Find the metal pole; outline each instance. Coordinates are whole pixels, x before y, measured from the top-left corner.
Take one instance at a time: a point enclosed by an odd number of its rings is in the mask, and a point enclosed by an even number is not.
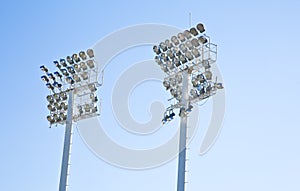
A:
[[[67,190],[69,167],[69,163],[71,147],[72,131],[73,110],[73,90],[70,90],[68,94],[68,107],[66,123],[65,135],[64,142],[63,155],[62,159],[61,172],[60,178],[59,191],[65,191]]]
[[[183,191],[185,190],[185,186],[186,158],[186,148],[187,128],[187,115],[186,115],[184,110],[188,107],[189,101],[189,96],[188,92],[189,88],[188,86],[189,76],[188,71],[187,69],[183,71],[182,91],[181,106],[181,110],[180,133],[179,148],[178,167],[178,172],[177,187],[177,191]]]

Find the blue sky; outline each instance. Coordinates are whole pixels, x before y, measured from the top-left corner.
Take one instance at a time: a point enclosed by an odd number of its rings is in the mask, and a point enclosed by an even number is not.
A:
[[[112,32],[130,25],[146,23],[157,23],[171,25],[181,28],[188,28],[188,13],[192,12],[192,25],[203,22],[209,35],[218,46],[218,65],[222,71],[226,89],[226,114],[223,129],[216,143],[209,153],[201,157],[197,155],[203,131],[201,128],[191,144],[187,190],[230,190],[234,191],[267,190],[279,191],[284,190],[299,190],[300,165],[299,97],[300,78],[298,74],[300,67],[297,59],[300,40],[299,10],[300,2],[295,0],[279,1],[210,1],[202,2],[194,0],[186,1],[104,1],[53,1],[49,2],[37,1],[11,1],[3,3],[0,8],[2,68],[0,72],[1,83],[3,91],[0,95],[1,105],[1,118],[0,149],[2,153],[0,159],[0,189],[9,191],[20,190],[32,191],[39,190],[57,190],[58,186],[63,137],[63,127],[50,129],[45,118],[47,112],[45,96],[48,92],[40,79],[39,65],[50,65],[54,60],[92,46],[100,39]],[[176,160],[158,168],[144,171],[135,171],[119,169],[104,162],[91,153],[75,130],[74,135],[70,184],[70,191],[95,190],[175,190],[176,182]],[[127,53],[128,60],[152,59],[151,46],[148,52],[133,59],[134,49]],[[106,72],[106,82],[114,81],[110,74],[118,68],[113,62]],[[126,60],[126,52],[114,60],[115,64],[122,59]],[[163,91],[162,87],[158,85],[149,89],[149,93],[157,89]],[[201,111],[205,117],[209,107],[204,105]],[[140,105],[132,103],[133,111],[138,110]],[[133,63],[127,61],[121,66],[125,68]],[[141,91],[135,94],[137,99],[143,95]],[[112,137],[119,133],[109,129]],[[125,135],[121,141],[131,143]],[[138,53],[148,50],[144,46]],[[174,121],[174,129],[179,125]],[[206,124],[205,118],[200,124]]]

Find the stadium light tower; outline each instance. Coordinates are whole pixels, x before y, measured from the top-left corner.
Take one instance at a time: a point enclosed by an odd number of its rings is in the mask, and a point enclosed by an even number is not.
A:
[[[53,61],[58,70],[52,73],[44,66],[40,66],[40,68],[45,74],[40,78],[46,82],[46,87],[50,90],[50,94],[46,98],[48,102],[47,107],[51,113],[46,117],[50,124],[50,128],[53,125],[65,125],[65,132],[61,171],[59,187],[59,191],[67,191],[68,181],[69,165],[71,148],[72,130],[72,123],[99,115],[98,108],[97,87],[103,84],[98,84],[98,66],[94,58],[94,53],[92,49],[88,49],[86,52],[82,51],[78,54],[74,54],[58,61]]]
[[[186,154],[187,126],[188,115],[192,110],[194,104],[210,97],[216,94],[217,89],[223,89],[222,83],[217,83],[217,77],[214,79],[211,69],[211,65],[215,63],[217,58],[217,45],[210,42],[210,38],[205,33],[204,25],[200,23],[196,26],[179,33],[175,36],[173,36],[158,45],[153,46],[153,50],[156,54],[155,59],[156,62],[166,74],[163,84],[167,91],[168,89],[176,102],[166,109],[162,122],[164,124],[172,120],[175,116],[174,110],[179,108],[180,124],[180,133],[179,148],[178,167],[177,191],[185,191]]]

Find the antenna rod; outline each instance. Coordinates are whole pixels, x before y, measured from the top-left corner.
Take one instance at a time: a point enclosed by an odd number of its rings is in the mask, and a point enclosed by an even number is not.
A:
[[[191,28],[192,17],[192,13],[190,11],[189,13],[189,28]]]

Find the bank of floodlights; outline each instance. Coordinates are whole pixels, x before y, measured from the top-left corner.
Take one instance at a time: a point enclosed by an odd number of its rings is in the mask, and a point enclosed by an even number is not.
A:
[[[65,124],[67,119],[68,101],[69,91],[73,91],[73,106],[72,111],[73,115],[72,119],[76,121],[87,118],[93,117],[99,115],[97,103],[99,99],[97,97],[97,88],[100,84],[98,82],[98,68],[94,58],[94,53],[92,49],[88,49],[86,52],[82,51],[77,54],[76,53],[72,55],[53,62],[57,69],[57,71],[51,73],[46,66],[40,66],[40,68],[45,74],[40,78],[46,83],[46,87],[50,90],[50,94],[46,96],[48,103],[47,107],[49,110],[50,114],[46,117],[50,124],[50,126],[54,124]]]
[[[166,111],[162,122],[165,123],[174,117],[173,109],[177,108],[180,109],[179,115],[187,115],[193,108],[193,104],[208,98],[216,93],[217,89],[223,89],[222,83],[218,83],[211,70],[211,65],[216,62],[217,54],[217,45],[210,42],[210,38],[205,33],[204,25],[200,23],[196,26],[179,33],[175,36],[173,36],[157,45],[153,46],[153,50],[156,54],[155,61],[167,75],[163,81],[163,85],[176,101],[176,104],[171,105]],[[187,101],[190,105],[183,109],[182,98],[182,92],[183,72],[188,71],[189,86],[188,84],[189,97]],[[172,117],[168,114],[172,110]]]

